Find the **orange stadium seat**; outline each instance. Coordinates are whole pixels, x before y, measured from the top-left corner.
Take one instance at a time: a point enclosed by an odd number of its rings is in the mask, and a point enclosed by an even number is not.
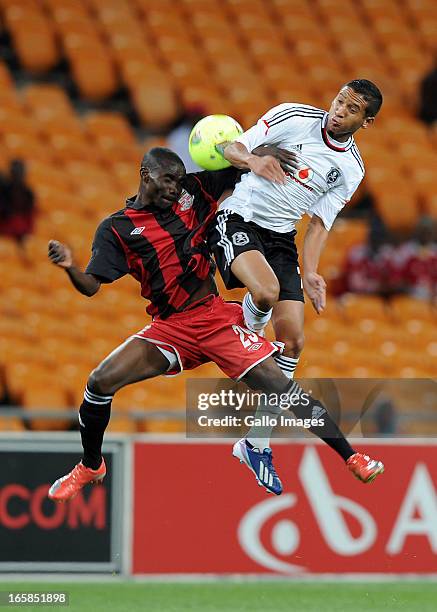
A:
[[[70,122],[77,121],[76,115],[68,97],[63,89],[57,85],[45,85],[40,84],[36,85],[28,85],[24,91],[24,101],[26,108],[30,110],[33,116],[39,121],[49,121],[54,117],[58,117],[64,120],[68,119]]]
[[[0,419],[0,431],[25,431],[25,427],[24,423],[21,419],[14,417],[10,417],[2,416]]]
[[[384,300],[377,296],[369,295],[346,294],[341,301],[341,309],[348,321],[357,321],[361,319],[375,319],[378,321],[384,321],[388,319],[388,312],[387,305]]]
[[[104,113],[89,113],[85,118],[85,123],[87,134],[93,142],[92,148],[98,151],[100,156],[110,163],[113,161],[122,160],[132,163],[137,163],[141,155],[133,132],[128,122],[124,116],[119,113]]]
[[[79,48],[74,51],[70,51],[69,56],[72,66],[73,75],[81,93],[84,97],[94,101],[100,101],[115,93],[118,86],[118,82],[113,65],[104,47],[100,50],[94,49],[85,49]]]
[[[59,61],[59,53],[56,45],[53,28],[50,21],[45,15],[38,4],[28,5],[18,2],[14,2],[4,7],[3,16],[6,25],[11,33],[15,48],[20,61],[27,70],[38,73],[46,71],[54,66]]]
[[[390,307],[395,319],[400,322],[405,322],[411,319],[416,319],[436,324],[437,318],[437,314],[436,309],[432,307],[428,301],[418,299],[408,296],[399,296],[391,298]]]
[[[29,416],[34,411],[41,410],[56,411],[60,409],[65,411],[68,405],[68,399],[66,393],[61,389],[54,388],[52,378],[49,385],[38,386],[38,381],[30,379],[27,384],[23,392],[23,405],[27,408]],[[61,430],[67,428],[71,422],[68,418],[62,419],[52,419],[45,417],[34,416],[31,420],[31,427],[35,430]]]
[[[178,108],[175,93],[171,82],[161,77],[158,81],[150,82],[147,78],[142,81],[138,81],[136,85],[130,87],[133,101],[138,114],[145,125],[152,129],[162,129],[169,126],[176,118],[178,114]]]
[[[375,194],[375,199],[376,207],[383,221],[390,229],[399,230],[412,230],[415,226],[419,215],[418,202],[414,193],[407,183],[400,182],[392,180],[386,183],[384,192],[379,192]]]
[[[106,431],[109,433],[113,432],[122,433],[128,433],[130,434],[138,432],[137,423],[130,418],[126,417],[113,416],[110,421],[108,427]]]

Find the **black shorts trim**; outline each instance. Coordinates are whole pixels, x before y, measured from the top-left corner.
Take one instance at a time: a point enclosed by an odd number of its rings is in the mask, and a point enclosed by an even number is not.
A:
[[[304,302],[304,298],[297,251],[294,239],[296,231],[280,233],[261,227],[254,223],[244,221],[243,217],[229,210],[222,210],[217,214],[209,232],[208,240],[209,246],[213,253],[219,270],[226,288],[231,289],[245,287],[231,271],[231,266],[236,257],[244,252],[256,250],[262,253],[277,277],[280,285],[279,301],[290,300]]]

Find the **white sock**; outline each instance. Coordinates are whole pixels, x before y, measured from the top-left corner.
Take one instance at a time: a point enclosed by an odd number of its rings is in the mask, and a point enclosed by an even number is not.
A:
[[[274,355],[274,359],[281,370],[289,379],[294,379],[294,373],[299,361],[299,358],[294,358],[288,357],[280,354]]]
[[[278,404],[270,405],[268,401],[268,396],[264,397],[264,394],[258,405],[255,415],[256,420],[264,417],[264,421],[263,425],[253,425],[249,430],[246,436],[246,440],[255,448],[263,452],[264,449],[270,447],[270,439],[272,430],[275,425],[274,420],[278,418],[282,410]]]
[[[266,312],[257,308],[253,301],[251,294],[247,293],[244,297],[242,306],[245,321],[247,328],[257,333],[262,332],[268,323],[271,317],[272,309]]]
[[[266,448],[270,448],[270,439],[274,424],[265,424],[261,426],[254,425],[250,429],[246,438],[254,447],[260,449],[261,453]],[[273,357],[281,370],[289,379],[293,379],[295,370],[300,358],[293,358],[280,355]],[[259,403],[255,415],[255,419],[267,415],[270,421],[279,415],[282,410],[276,406],[270,406],[264,398]]]

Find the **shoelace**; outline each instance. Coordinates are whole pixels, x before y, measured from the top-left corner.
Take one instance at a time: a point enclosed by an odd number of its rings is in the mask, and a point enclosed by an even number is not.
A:
[[[75,483],[78,479],[79,475],[81,471],[80,464],[77,464],[73,469],[70,474],[71,474],[71,478]]]

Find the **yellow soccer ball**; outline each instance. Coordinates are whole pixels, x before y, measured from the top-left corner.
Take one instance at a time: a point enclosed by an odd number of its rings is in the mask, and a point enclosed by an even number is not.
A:
[[[193,128],[189,137],[189,151],[193,161],[201,167],[207,170],[219,170],[231,165],[223,156],[223,144],[235,140],[243,131],[241,125],[231,117],[226,115],[210,115],[200,120]]]

